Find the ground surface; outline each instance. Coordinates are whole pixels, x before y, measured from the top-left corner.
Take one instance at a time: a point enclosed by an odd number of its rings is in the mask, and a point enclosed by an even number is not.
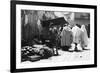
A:
[[[38,61],[36,62],[46,62],[44,63],[49,62],[57,62],[70,61],[78,61],[89,60],[90,58],[90,50],[86,50],[81,52],[70,52],[59,50],[59,56],[54,56],[50,58]]]
[[[47,59],[42,59],[38,61],[32,62],[35,63],[46,63],[59,62],[66,62],[64,61],[69,62],[74,62],[72,61],[76,62],[79,61],[90,60],[90,50],[84,50],[81,52],[71,52],[59,50],[58,53],[59,51],[59,55],[57,56],[53,56]],[[25,62],[29,63],[29,61],[25,61],[24,64]]]

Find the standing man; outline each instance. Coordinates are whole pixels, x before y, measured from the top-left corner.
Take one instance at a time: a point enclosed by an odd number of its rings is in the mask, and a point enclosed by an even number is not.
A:
[[[73,42],[72,47],[74,48],[72,48],[69,50],[76,51],[81,51],[83,49],[81,48],[82,36],[83,32],[82,31],[77,25],[77,24],[72,28],[73,38]],[[75,47],[73,47],[73,46],[74,46]]]
[[[68,51],[71,46],[72,40],[73,42],[73,37],[72,32],[70,26],[71,25],[65,25],[67,26],[63,27],[63,29],[61,33],[61,43],[62,49]]]

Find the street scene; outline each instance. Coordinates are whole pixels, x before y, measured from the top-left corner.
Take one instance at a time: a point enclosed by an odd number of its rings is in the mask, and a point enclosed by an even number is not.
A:
[[[81,61],[90,60],[90,54],[91,50],[90,45],[90,37],[91,39],[90,32],[90,14],[88,13],[81,12],[77,12],[59,11],[52,11],[34,10],[21,10],[21,62],[24,63],[32,62],[33,63],[44,63],[61,62],[71,62],[76,61],[74,62]]]

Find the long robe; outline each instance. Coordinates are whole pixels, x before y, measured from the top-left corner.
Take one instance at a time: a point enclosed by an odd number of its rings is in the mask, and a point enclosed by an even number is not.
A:
[[[78,26],[74,26],[72,29],[73,37],[73,43],[81,44],[82,40],[83,40],[82,37],[83,32],[82,31]]]
[[[65,27],[64,27],[61,33],[61,46],[71,46],[72,41],[73,37],[72,38],[72,33],[71,29],[67,26]]]
[[[82,40],[83,38],[82,44],[81,42],[82,47],[87,47],[88,45],[88,37],[87,32],[84,24],[83,26],[82,24],[81,29],[83,33]]]

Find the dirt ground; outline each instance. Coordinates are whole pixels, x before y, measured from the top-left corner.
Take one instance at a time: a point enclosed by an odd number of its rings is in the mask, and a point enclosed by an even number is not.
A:
[[[90,58],[90,50],[85,50],[81,52],[70,52],[59,50],[59,56],[54,56],[47,59],[44,59],[36,62],[43,63],[45,63],[50,62],[48,63],[53,62],[63,62],[67,61],[65,62],[72,61],[78,61],[89,60]]]
[[[42,59],[38,61],[32,62],[30,63],[51,63],[64,62],[73,62],[82,61],[86,61],[90,60],[90,51],[92,50],[84,50],[80,52],[70,52],[66,51],[58,50],[59,54],[58,56],[53,56],[47,59]],[[25,63],[29,63],[31,61],[24,61],[26,62],[22,62]]]

